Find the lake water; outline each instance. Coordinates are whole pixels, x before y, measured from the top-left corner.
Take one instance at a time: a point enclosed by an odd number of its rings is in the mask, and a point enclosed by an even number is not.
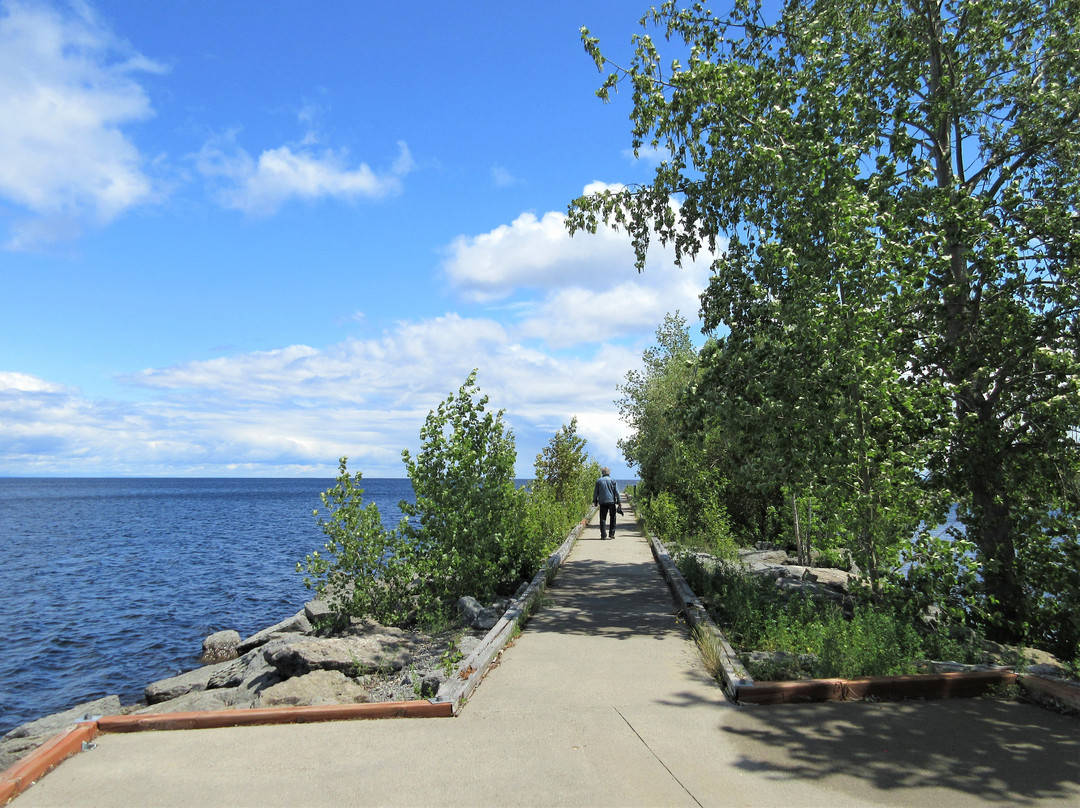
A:
[[[137,700],[148,683],[197,667],[203,638],[218,630],[235,629],[244,637],[296,613],[311,596],[294,566],[324,542],[311,510],[320,507],[319,494],[334,484],[333,479],[0,479],[0,614],[4,615],[6,646],[0,657],[0,734],[22,723],[111,693],[127,703]],[[364,479],[365,502],[375,502],[389,526],[399,521],[398,502],[413,495],[408,479]]]

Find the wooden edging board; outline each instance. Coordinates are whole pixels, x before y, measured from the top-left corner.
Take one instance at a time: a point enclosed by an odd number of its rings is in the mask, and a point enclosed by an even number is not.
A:
[[[1019,683],[1037,702],[1055,704],[1067,710],[1080,713],[1080,685],[1062,680],[1029,674],[1022,674],[1019,678]]]
[[[5,804],[23,792],[48,771],[66,759],[81,751],[85,744],[93,740],[99,733],[95,722],[83,722],[58,734],[0,774],[0,805]]]
[[[511,604],[473,652],[461,662],[456,673],[458,681],[447,693],[439,696],[433,703],[450,703],[455,715],[461,710],[488,670],[498,653],[505,647],[514,629],[528,613],[534,603],[545,591],[550,581],[564,562],[588,523],[596,512],[595,507],[568,535],[560,547],[550,555],[544,565],[537,573],[524,592]]]
[[[665,546],[642,526],[656,560],[677,604],[680,608],[690,626],[713,637],[721,651],[721,676],[723,689],[728,698],[736,701],[739,690],[754,687],[754,682],[725,637],[679,571]]]
[[[1020,675],[1007,667],[981,671],[901,676],[868,677],[765,682],[753,682],[724,636],[678,570],[664,544],[646,531],[655,557],[674,597],[690,625],[716,637],[723,655],[722,684],[728,697],[739,703],[758,705],[860,699],[872,697],[884,699],[936,699],[980,696],[995,687],[1017,683],[1033,695],[1054,701],[1069,709],[1080,711],[1080,688],[1040,676],[1028,674]]]

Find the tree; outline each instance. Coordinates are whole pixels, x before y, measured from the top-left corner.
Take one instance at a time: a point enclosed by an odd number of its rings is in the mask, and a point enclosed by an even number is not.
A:
[[[503,411],[487,412],[488,396],[479,396],[474,369],[461,388],[428,414],[420,433],[422,446],[415,458],[406,449],[401,453],[415,493],[415,503],[401,502],[400,507],[405,515],[418,518],[419,524],[408,523],[405,529],[432,590],[445,609],[463,594],[483,599],[512,590],[519,578],[526,577],[535,561],[522,545],[519,527],[522,493],[515,488],[514,475],[516,456],[513,433],[503,423]]]
[[[679,411],[677,402],[695,375],[697,353],[691,342],[685,318],[677,312],[666,316],[656,332],[656,346],[647,349],[643,355],[643,370],[628,371],[625,384],[619,387],[621,398],[616,401],[622,420],[631,428],[631,435],[618,441],[627,462],[638,469],[644,496],[677,486],[684,468],[684,445],[677,439]]]
[[[522,536],[526,539],[529,554],[538,561],[561,544],[572,529],[591,510],[594,481],[600,476],[600,466],[585,453],[586,440],[576,434],[578,418],[574,417],[569,424],[562,427],[536,457],[534,469],[534,479],[525,496]]]
[[[557,502],[564,502],[570,497],[572,486],[579,482],[580,476],[588,461],[588,453],[584,450],[588,441],[577,435],[577,419],[575,415],[568,426],[564,424],[537,456],[534,467],[535,477],[552,488]]]
[[[316,551],[297,564],[297,572],[305,573],[304,584],[326,599],[337,614],[356,617],[369,616],[388,624],[401,625],[410,618],[413,604],[408,588],[413,572],[413,555],[400,530],[385,530],[376,504],[363,502],[362,472],[349,475],[346,456],[339,460],[339,475],[334,486],[319,495],[327,514],[324,518],[317,509],[313,513],[327,538],[322,554]]]
[[[626,384],[618,388],[623,395],[617,402],[622,418],[633,431],[619,443],[629,464],[638,468],[641,481],[639,495],[643,501],[643,512],[650,524],[665,540],[709,549],[725,555],[733,552],[728,514],[723,501],[726,481],[722,470],[709,463],[697,441],[685,429],[685,406],[688,392],[697,375],[697,353],[691,342],[686,320],[678,312],[666,316],[656,332],[656,346],[644,350],[642,371],[629,371]]]
[[[845,450],[862,472],[890,484],[919,477],[959,503],[959,515],[982,561],[982,582],[997,638],[1016,641],[1032,631],[1047,576],[1034,567],[1076,545],[1080,351],[1078,247],[1080,215],[1080,0],[965,0],[787,0],[777,21],[765,21],[758,1],[738,0],[728,16],[715,16],[703,2],[684,9],[669,1],[642,20],[659,25],[684,59],[665,68],[651,36],[638,36],[629,68],[611,64],[585,28],[583,41],[601,69],[611,69],[599,93],[604,97],[625,80],[633,86],[633,148],[657,147],[665,156],[651,184],[579,198],[570,205],[570,229],[594,230],[602,220],[629,231],[642,269],[651,234],[674,246],[678,258],[725,244],[703,303],[707,322],[728,324],[736,341],[754,339],[744,331],[765,307],[775,306],[776,328],[806,329],[809,318],[797,315],[800,300],[821,310],[836,295],[824,328],[830,353],[856,347],[842,400],[822,416],[875,427]],[[866,418],[884,412],[884,421],[874,426]]]

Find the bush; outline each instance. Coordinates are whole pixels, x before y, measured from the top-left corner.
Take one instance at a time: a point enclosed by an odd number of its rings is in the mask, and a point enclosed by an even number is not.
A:
[[[502,423],[503,412],[486,413],[487,397],[478,397],[474,370],[460,389],[429,414],[421,431],[422,447],[414,459],[407,450],[402,453],[417,501],[399,503],[406,517],[395,530],[384,530],[377,506],[363,503],[362,473],[349,476],[346,457],[341,458],[336,485],[320,495],[328,515],[313,512],[328,539],[321,553],[316,551],[296,566],[306,585],[343,617],[370,617],[392,626],[413,623],[440,625],[451,619],[458,597],[468,594],[482,601],[513,592],[520,581],[532,579],[546,556],[557,547],[591,506],[592,486],[601,471],[584,453],[585,440],[575,437],[576,419],[553,438],[550,448],[537,457],[537,479],[530,488],[516,489],[514,482],[515,453],[513,435]]]
[[[850,617],[835,603],[807,598],[794,598],[785,604],[772,583],[727,562],[707,568],[695,556],[685,555],[678,559],[679,570],[737,649],[777,652],[791,656],[791,665],[764,663],[753,666],[752,675],[763,680],[770,676],[790,677],[796,668],[813,678],[894,675],[916,673],[921,660],[947,659],[970,664],[985,662],[987,657],[974,641],[963,642],[952,638],[947,624],[923,631],[918,630],[909,608],[899,608],[896,601],[878,606],[868,603],[854,604]]]
[[[347,457],[339,460],[339,475],[335,485],[319,496],[328,515],[322,518],[317,508],[313,513],[327,538],[323,554],[316,551],[297,564],[297,572],[304,574],[304,584],[342,616],[369,616],[387,624],[401,624],[408,620],[414,604],[410,600],[408,587],[413,575],[414,560],[411,551],[400,530],[385,530],[375,503],[364,504],[361,471],[351,477],[347,469]]]
[[[402,454],[415,494],[415,503],[402,502],[400,506],[405,515],[418,517],[419,524],[406,523],[405,531],[428,589],[447,613],[462,594],[483,600],[512,591],[516,581],[527,574],[536,551],[521,530],[521,512],[525,495],[514,484],[515,449],[513,434],[503,425],[503,411],[486,412],[488,397],[478,395],[475,369],[461,388],[429,413],[421,432],[422,446],[415,458],[405,449]]]

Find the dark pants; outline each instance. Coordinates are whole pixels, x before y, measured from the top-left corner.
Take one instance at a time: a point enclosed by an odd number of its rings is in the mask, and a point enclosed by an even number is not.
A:
[[[600,526],[601,538],[606,538],[606,533],[613,537],[616,524],[616,503],[600,503]],[[608,524],[605,534],[605,518],[607,518]]]

